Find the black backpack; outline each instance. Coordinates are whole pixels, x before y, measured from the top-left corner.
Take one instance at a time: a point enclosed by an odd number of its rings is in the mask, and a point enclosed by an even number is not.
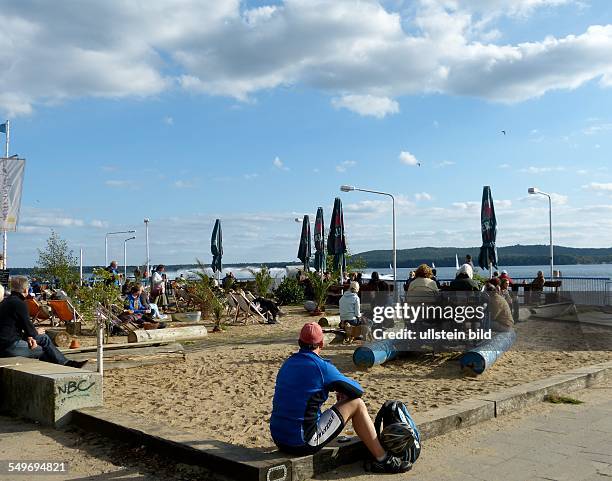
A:
[[[377,413],[374,424],[378,436],[385,427],[395,423],[406,423],[412,428],[414,439],[414,446],[406,451],[403,457],[413,465],[420,455],[421,448],[419,431],[407,408],[403,402],[395,400],[390,401],[386,401]]]

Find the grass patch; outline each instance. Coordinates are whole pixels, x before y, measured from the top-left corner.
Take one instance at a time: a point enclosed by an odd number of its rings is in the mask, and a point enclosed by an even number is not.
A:
[[[550,394],[545,396],[544,401],[551,403],[558,404],[572,404],[576,405],[583,404],[583,401],[573,398],[566,396],[559,395],[555,394]]]

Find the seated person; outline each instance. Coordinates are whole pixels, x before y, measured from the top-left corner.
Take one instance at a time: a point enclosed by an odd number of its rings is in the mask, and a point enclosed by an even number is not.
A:
[[[501,273],[500,277],[499,275],[500,280],[506,280],[510,286],[514,284],[514,282],[512,278],[509,275],[507,270],[502,270]]]
[[[404,285],[404,291],[407,291],[409,287],[411,282],[415,279],[415,273],[414,271],[410,271],[409,275]]]
[[[364,392],[359,383],[341,374],[331,362],[320,357],[320,353],[324,345],[322,328],[317,323],[307,323],[302,328],[299,339],[300,350],[285,361],[277,375],[270,426],[272,438],[280,450],[293,455],[306,455],[316,453],[341,433],[346,423],[350,420],[356,433],[366,446],[374,460],[371,466],[372,472],[401,473],[410,469],[410,464],[386,452],[379,442],[375,429],[365,404],[361,398]],[[337,402],[328,410],[321,412],[321,405],[327,400],[330,391],[335,391]]]
[[[439,291],[438,287],[435,281],[431,278],[433,274],[431,269],[427,264],[422,264],[415,270],[415,277],[409,285],[406,296],[408,302],[415,303],[432,303],[436,301],[438,297]]]
[[[500,283],[499,285],[501,294],[508,303],[511,308],[512,308],[514,302],[511,294],[509,289],[510,285],[508,278],[505,278],[500,276]]]
[[[78,361],[68,360],[56,347],[48,336],[35,328],[30,319],[25,299],[29,290],[28,279],[24,276],[13,276],[10,280],[11,295],[0,304],[0,357],[24,357],[38,359],[52,363],[78,368],[83,367],[88,361]]]
[[[434,268],[432,268],[432,275],[431,279],[435,282],[439,290],[441,289],[441,284],[439,280],[437,278],[437,270]]]
[[[499,282],[498,278],[491,278],[485,285],[485,291],[489,297],[489,309],[491,324],[491,330],[499,332],[505,332],[513,330],[514,321],[513,319],[512,312],[508,303],[500,293]]]
[[[145,290],[144,285],[137,283],[133,285],[139,289],[139,298],[140,304],[146,309],[144,310],[150,309],[154,319],[167,319],[168,316],[160,313],[158,306],[154,303],[149,302],[149,298],[148,294]]]
[[[473,280],[473,269],[471,265],[466,263],[461,266],[456,275],[456,278],[451,282],[449,286],[449,290],[456,291],[472,291],[476,292],[480,291],[479,287],[477,282]]]
[[[389,285],[385,282],[381,280],[378,272],[374,271],[371,275],[370,281],[368,283],[368,289],[374,291],[389,291]]]
[[[357,293],[358,293],[360,288],[358,282],[351,282],[349,290],[345,291],[339,300],[340,322],[340,328],[344,328],[347,323],[353,326],[357,326],[362,324],[360,306],[360,300]]]
[[[129,322],[133,322],[140,326],[145,322],[153,322],[153,319],[151,315],[151,309],[146,307],[141,303],[140,296],[140,288],[136,286],[132,286],[129,293],[126,297],[124,303],[124,312],[119,317],[122,321]]]
[[[543,291],[544,285],[546,281],[544,275],[543,271],[539,270],[536,277],[531,283],[531,290],[534,291]]]

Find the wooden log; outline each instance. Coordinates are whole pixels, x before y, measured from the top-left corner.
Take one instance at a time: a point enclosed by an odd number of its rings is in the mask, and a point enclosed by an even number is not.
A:
[[[340,318],[339,314],[334,316],[325,316],[320,318],[318,322],[318,324],[322,327],[338,327],[340,323]]]
[[[203,326],[188,326],[186,327],[149,330],[139,329],[132,332],[128,335],[128,342],[132,343],[144,341],[164,341],[187,340],[200,339],[207,336],[207,329]]]
[[[73,337],[64,330],[46,329],[45,333],[49,336],[56,346],[62,348],[68,348]]]
[[[134,344],[128,343],[105,343],[104,346],[104,352],[111,350],[132,349],[135,347]],[[93,352],[97,351],[97,346],[93,345],[94,346],[87,346],[76,349],[59,348],[62,353],[76,353]],[[138,347],[149,346],[157,346],[169,344],[171,342],[165,341],[151,341],[149,342],[142,342],[138,344]]]

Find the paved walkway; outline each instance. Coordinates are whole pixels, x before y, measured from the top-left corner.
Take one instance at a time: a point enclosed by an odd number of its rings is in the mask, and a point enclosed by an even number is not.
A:
[[[576,480],[593,481],[612,480],[612,381],[594,388],[575,393],[570,396],[585,402],[580,405],[557,405],[542,403],[516,414],[442,436],[425,443],[421,457],[411,472],[402,475],[384,476],[385,480],[443,481],[447,480],[476,481]],[[360,465],[354,464],[316,478],[322,480],[348,479],[355,480],[371,480],[384,478],[364,474]]]

